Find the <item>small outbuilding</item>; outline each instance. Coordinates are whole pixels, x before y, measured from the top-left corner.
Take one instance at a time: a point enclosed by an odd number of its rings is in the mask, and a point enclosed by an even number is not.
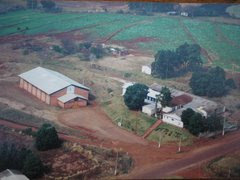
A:
[[[143,65],[142,68],[142,73],[144,73],[150,75],[151,75],[151,65]]]
[[[87,105],[89,93],[90,89],[87,87],[71,79],[64,75],[52,70],[40,67],[38,67],[23,73],[19,75],[20,81],[20,87],[47,104],[55,106],[59,106],[64,108],[81,107]]]

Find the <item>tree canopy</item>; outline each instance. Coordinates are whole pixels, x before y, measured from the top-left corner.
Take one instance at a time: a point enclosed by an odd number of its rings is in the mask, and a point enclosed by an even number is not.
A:
[[[193,71],[197,70],[201,67],[202,63],[202,60],[200,55],[201,53],[201,48],[199,45],[195,44],[191,44],[185,43],[177,48],[175,51],[169,50],[161,50],[156,53],[155,57],[155,61],[151,64],[153,77],[154,76],[156,76],[162,78],[167,78],[176,77],[181,75],[189,71]]]
[[[38,150],[43,151],[50,149],[52,149],[60,147],[61,143],[61,141],[58,136],[56,129],[51,124],[45,123],[47,124],[43,124],[41,128],[37,131],[36,138],[36,140],[35,145]]]
[[[148,92],[148,88],[147,86],[143,84],[138,83],[128,87],[124,95],[124,100],[125,104],[129,109],[133,110],[137,110],[141,109],[141,108],[144,104],[144,100],[147,96]]]
[[[212,68],[206,72],[195,72],[193,73],[191,78],[189,84],[192,89],[192,92],[197,95],[201,96],[216,97],[220,97],[226,95],[229,90],[233,88],[236,88],[236,86],[233,80],[231,79],[226,80],[225,75],[225,71],[221,68],[217,66],[218,67]]]

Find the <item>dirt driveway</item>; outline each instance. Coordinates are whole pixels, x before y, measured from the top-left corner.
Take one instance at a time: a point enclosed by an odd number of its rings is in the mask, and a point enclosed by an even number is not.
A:
[[[148,143],[147,141],[129,132],[128,131],[118,127],[112,123],[111,119],[108,117],[98,105],[92,105],[90,106],[78,109],[67,110],[63,110],[63,112],[59,114],[58,118],[59,122],[65,125],[66,126],[83,131],[88,134],[92,136],[96,137],[101,140],[109,139],[110,140],[119,141],[127,143],[138,144],[147,145]]]

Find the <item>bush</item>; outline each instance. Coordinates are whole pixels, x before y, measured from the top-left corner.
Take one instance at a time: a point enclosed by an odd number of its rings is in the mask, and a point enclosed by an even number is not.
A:
[[[33,179],[31,178],[36,178],[42,176],[44,172],[44,167],[41,161],[37,156],[32,153],[29,153],[24,162],[24,163],[22,171],[27,177]]]
[[[42,125],[42,126],[37,132],[36,136],[36,140],[35,145],[38,150],[43,151],[51,149],[58,148],[61,146],[61,141],[58,136],[56,129],[50,124],[46,123]]]
[[[64,54],[64,50],[59,46],[58,45],[54,45],[52,46],[54,51],[59,53]]]
[[[36,132],[33,131],[32,128],[27,128],[23,130],[22,133],[30,136],[36,137]]]

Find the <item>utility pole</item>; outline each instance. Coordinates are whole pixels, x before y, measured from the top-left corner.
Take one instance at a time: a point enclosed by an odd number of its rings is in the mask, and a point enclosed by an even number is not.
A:
[[[161,131],[159,137],[158,148],[162,147],[161,146],[162,134],[162,133]]]
[[[226,135],[225,134],[225,117],[224,115],[223,125],[222,136]]]
[[[118,149],[117,152],[117,156],[116,160],[115,167],[114,175],[117,175],[117,171],[118,161]]]
[[[224,113],[224,116],[223,124],[222,135],[223,137],[225,133],[225,114]],[[226,109],[224,105],[223,112],[223,114],[224,112],[225,113],[225,110],[226,112]]]
[[[181,151],[181,136],[180,139],[178,149],[178,153],[182,152]]]

